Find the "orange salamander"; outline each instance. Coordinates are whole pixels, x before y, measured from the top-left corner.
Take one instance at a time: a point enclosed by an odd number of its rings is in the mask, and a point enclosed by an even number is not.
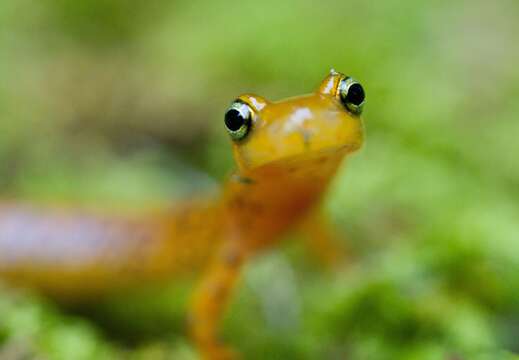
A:
[[[26,205],[7,203],[0,206],[0,277],[15,285],[31,287],[58,298],[78,298],[105,293],[111,290],[162,278],[169,278],[196,264],[208,264],[206,271],[194,293],[189,315],[189,325],[192,336],[202,356],[208,359],[222,359],[232,357],[233,352],[218,342],[218,325],[245,262],[263,249],[273,246],[290,230],[304,228],[310,240],[325,257],[333,257],[333,247],[315,208],[345,156],[359,149],[363,142],[363,128],[360,116],[365,100],[365,94],[361,85],[352,78],[332,70],[313,94],[273,102],[253,94],[240,95],[225,112],[224,123],[230,136],[237,169],[224,184],[220,195],[214,198],[186,203],[172,209],[136,216],[104,215],[61,209],[44,209]]]

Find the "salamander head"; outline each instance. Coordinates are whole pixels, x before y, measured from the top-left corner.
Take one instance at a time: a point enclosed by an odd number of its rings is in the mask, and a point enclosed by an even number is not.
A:
[[[351,78],[332,70],[313,94],[288,99],[276,102],[271,102],[259,96],[248,94],[237,97],[225,114],[225,125],[232,139],[234,155],[239,168],[243,172],[250,172],[266,166],[288,164],[295,165],[310,158],[324,159],[328,157],[341,157],[360,148],[363,141],[363,129],[360,117],[365,98],[364,90],[358,82]]]

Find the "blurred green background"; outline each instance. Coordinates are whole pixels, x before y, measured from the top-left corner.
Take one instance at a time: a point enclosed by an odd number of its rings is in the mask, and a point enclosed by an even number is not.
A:
[[[330,274],[306,256],[295,241],[266,254],[248,266],[225,322],[224,337],[243,351],[246,359],[510,359],[519,351],[519,47],[519,3],[513,0],[417,1],[181,1],[67,0],[15,1],[0,1],[0,189],[3,199],[76,203],[82,206],[141,208],[171,204],[195,191],[213,191],[233,166],[222,116],[231,99],[242,92],[255,92],[273,100],[312,91],[331,67],[360,79],[368,94],[364,116],[367,132],[367,145],[341,170],[323,204],[339,233],[349,240],[350,260],[342,270]],[[78,309],[64,308],[34,293],[0,287],[0,359],[197,359],[195,352],[182,332],[186,298],[192,285],[173,282],[160,289],[150,289]]]

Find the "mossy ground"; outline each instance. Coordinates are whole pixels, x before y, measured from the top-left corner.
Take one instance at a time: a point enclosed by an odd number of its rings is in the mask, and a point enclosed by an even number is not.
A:
[[[311,91],[332,66],[361,80],[368,94],[364,116],[368,140],[364,149],[352,158],[336,178],[323,206],[351,252],[347,263],[335,272],[324,271],[294,242],[266,254],[248,266],[225,323],[224,337],[244,351],[246,359],[382,359],[513,359],[519,350],[519,135],[518,3],[511,1],[439,1],[427,3],[412,1],[302,1],[154,1],[144,2],[106,1],[74,2],[51,0],[42,2],[6,1],[0,3],[0,182],[3,197],[36,201],[75,202],[84,206],[141,207],[168,204],[194,191],[212,191],[233,165],[221,117],[228,103],[241,92],[255,92],[272,99]],[[160,289],[149,289],[73,310],[28,292],[0,287],[0,358],[71,359],[193,359],[197,356],[182,332],[186,299],[191,285],[171,283]]]

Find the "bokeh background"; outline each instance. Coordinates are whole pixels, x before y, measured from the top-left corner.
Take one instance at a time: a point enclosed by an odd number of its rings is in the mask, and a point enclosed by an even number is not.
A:
[[[513,359],[519,348],[519,5],[514,0],[404,1],[181,1],[67,0],[0,1],[0,189],[2,198],[97,207],[140,209],[168,205],[197,191],[214,191],[233,165],[222,116],[231,99],[242,92],[255,92],[273,100],[312,91],[331,67],[360,79],[368,94],[364,116],[367,132],[367,145],[341,170],[322,205],[349,250],[348,264],[331,274],[304,253],[297,239],[269,252],[248,266],[225,322],[224,337],[239,347],[248,359]],[[72,310],[29,291],[0,287],[0,359],[197,359],[195,352],[182,332],[186,299],[192,284],[173,281],[158,289],[149,289]]]

